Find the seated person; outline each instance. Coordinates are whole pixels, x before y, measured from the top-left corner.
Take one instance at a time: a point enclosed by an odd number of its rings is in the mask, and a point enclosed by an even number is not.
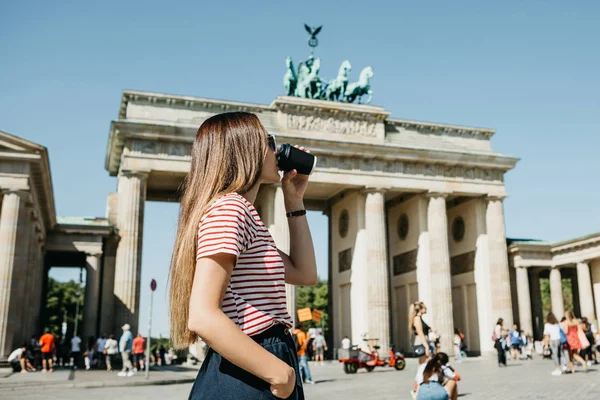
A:
[[[449,359],[446,353],[438,353],[427,363],[422,364],[419,369],[415,378],[415,382],[418,389],[416,398],[419,400],[442,400],[448,399],[455,400],[458,395],[457,383],[460,379],[459,374],[451,367],[447,365]]]
[[[27,354],[27,345],[23,344],[20,348],[15,349],[9,356],[7,360],[10,364],[13,369],[13,372],[18,372],[25,373],[30,372],[35,370],[29,361]]]

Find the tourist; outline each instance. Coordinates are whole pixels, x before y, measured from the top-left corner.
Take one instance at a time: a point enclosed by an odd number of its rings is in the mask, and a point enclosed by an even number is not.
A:
[[[32,372],[36,370],[31,364],[27,356],[27,345],[25,342],[22,346],[16,349],[9,355],[7,360],[10,364],[14,372],[19,372],[23,373]]]
[[[180,199],[180,216],[172,260],[170,281],[171,339],[177,348],[185,348],[199,336],[209,344],[210,348],[190,394],[190,398],[217,398],[224,390],[235,394],[237,398],[254,398],[265,395],[264,390],[282,398],[304,398],[302,385],[297,385],[298,362],[293,339],[289,332],[294,323],[286,310],[285,283],[295,285],[314,285],[317,280],[315,256],[303,199],[308,183],[308,175],[303,175],[292,169],[280,177],[277,162],[278,149],[274,137],[267,132],[256,115],[244,112],[232,112],[211,116],[199,128],[192,146],[190,172],[185,179],[183,193]],[[290,235],[289,255],[277,250],[275,243],[253,204],[261,184],[273,185],[281,182],[279,189],[286,212]],[[231,368],[223,370],[223,364],[231,364]],[[307,153],[305,159],[313,159]]]
[[[94,366],[95,352],[95,338],[90,336],[87,342],[86,349],[83,355],[84,357],[85,366],[86,370],[90,370],[92,366],[93,364]]]
[[[299,362],[299,371],[301,375],[302,381],[309,384],[314,384],[310,371],[308,363],[308,357],[307,353],[308,343],[308,336],[306,332],[303,327],[302,323],[298,323],[294,332],[298,346],[297,354]]]
[[[103,355],[104,353],[105,345],[107,340],[106,335],[106,333],[102,333],[101,335],[96,341],[95,349],[96,361],[98,365],[98,368],[101,368],[101,364],[103,363],[104,359]]]
[[[579,333],[581,330],[580,322],[575,317],[572,311],[569,310],[565,312],[565,320],[561,324],[561,328],[566,335],[568,346],[569,364],[571,373],[574,373],[574,359],[575,359],[584,366],[585,373],[587,371],[587,365],[584,359],[579,355],[579,351],[583,348],[580,339]]]
[[[76,333],[71,339],[70,344],[71,342],[71,351],[70,355],[71,359],[71,364],[73,368],[73,369],[77,369],[80,364],[81,352],[81,339]]]
[[[562,374],[561,367],[563,364],[564,355],[563,354],[563,348],[564,342],[561,341],[560,325],[554,314],[551,312],[548,313],[544,327],[543,335],[548,342],[551,350],[552,358],[555,364],[555,370],[551,374],[554,376],[559,376]]]
[[[348,336],[344,336],[344,337],[341,342],[341,348],[345,350],[347,350],[351,348],[351,342]]]
[[[319,362],[320,360],[321,365],[325,365],[324,362],[324,353],[328,350],[326,341],[321,330],[319,330],[316,335],[314,341],[315,351],[316,355],[315,362]]]
[[[494,328],[492,338],[494,342],[494,346],[497,351],[497,359],[499,367],[506,366],[506,358],[505,347],[503,337],[504,333],[503,326],[503,319],[499,318]]]
[[[138,370],[142,370],[144,367],[144,362],[145,340],[139,332],[138,333],[135,339],[133,339],[133,360],[134,372]]]
[[[521,345],[521,336],[517,324],[513,324],[513,327],[509,334],[510,341],[511,347],[511,353],[513,360],[515,360],[519,359],[520,355]]]
[[[455,357],[457,363],[461,363],[462,361],[462,355],[461,351],[462,347],[462,334],[458,328],[455,328],[454,331],[454,341],[453,341]]]
[[[445,353],[438,353],[426,364],[420,367],[422,371],[422,379],[417,377],[419,383],[416,400],[456,400],[458,396],[457,384],[456,380],[457,376],[451,368],[445,367],[444,359],[448,358]],[[452,376],[455,378],[448,378]]]
[[[131,360],[131,353],[133,341],[132,335],[130,331],[130,325],[126,323],[122,327],[123,334],[122,335],[119,342],[119,350],[121,354],[122,360],[122,370],[118,374],[118,376],[123,377],[130,377],[134,375],[133,366]]]
[[[595,340],[591,325],[586,317],[583,317],[581,323],[582,330],[585,336],[585,339],[589,345],[584,347],[581,351],[580,354],[586,361],[589,368],[592,364],[592,362],[595,358],[594,344]]]
[[[419,357],[419,366],[426,362],[428,358],[434,354],[436,345],[428,340],[428,336],[431,331],[431,329],[428,324],[423,321],[422,317],[427,311],[426,305],[422,302],[418,301],[410,305],[409,314],[409,325],[414,333],[413,350],[414,354]]]
[[[105,346],[103,352],[106,356],[105,361],[106,359],[106,367],[108,372],[112,372],[113,368],[112,367],[113,360],[114,361],[119,349],[117,339],[116,341],[115,335],[111,334],[107,340],[106,339]]]
[[[49,328],[45,328],[44,333],[40,338],[39,343],[41,347],[42,357],[42,365],[43,367],[42,372],[53,372],[53,353],[55,345],[55,338],[50,332]]]

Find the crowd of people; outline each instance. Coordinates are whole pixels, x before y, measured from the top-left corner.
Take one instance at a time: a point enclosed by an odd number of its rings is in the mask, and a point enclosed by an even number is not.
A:
[[[117,375],[121,377],[131,377],[139,370],[144,370],[146,362],[146,340],[139,332],[134,339],[129,323],[122,326],[122,333],[118,341],[114,334],[108,335],[103,333],[99,338],[91,337],[84,343],[77,333],[69,339],[63,338],[59,343],[47,327],[40,337],[32,336],[29,341],[13,351],[8,358],[14,372],[28,373],[39,370],[43,373],[53,372],[56,367],[65,368],[105,369],[110,372],[120,364],[122,369]],[[150,362],[159,365],[170,364],[176,357],[172,348],[167,351],[164,346],[160,345],[150,354]]]
[[[596,352],[600,352],[600,334],[597,327],[585,317],[580,319],[575,317],[573,311],[567,310],[559,323],[556,316],[551,312],[547,314],[543,332],[543,340],[537,343],[544,358],[553,358],[556,367],[551,374],[555,376],[559,376],[565,373],[574,373],[576,364],[580,365],[585,372],[592,363],[598,364]],[[493,338],[498,356],[498,365],[502,367],[507,365],[506,354],[509,350],[513,360],[524,359],[531,359],[535,351],[536,343],[531,335],[519,330],[516,324],[509,330],[504,329],[504,322],[501,318],[497,321],[494,331]]]

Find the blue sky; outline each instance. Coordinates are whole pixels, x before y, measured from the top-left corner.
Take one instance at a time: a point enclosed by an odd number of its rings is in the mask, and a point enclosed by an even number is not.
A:
[[[597,2],[531,1],[484,2],[480,1],[431,2],[397,1],[209,2],[187,1],[19,2],[3,0],[0,4],[0,129],[44,145],[49,148],[57,214],[104,216],[107,192],[116,191],[116,179],[109,176],[103,165],[110,121],[117,117],[122,89],[134,89],[268,104],[283,91],[284,58],[290,54],[296,62],[309,54],[303,24],[324,25],[316,55],[322,58],[322,77],[334,77],[341,62],[348,58],[353,65],[352,78],[366,65],[374,66],[374,104],[384,106],[393,117],[494,128],[493,149],[522,159],[507,176],[506,225],[508,236],[558,240],[600,231],[600,187],[599,183],[600,115],[600,6]],[[150,278],[158,279],[153,332],[168,333],[165,283],[176,221],[176,204],[147,203],[144,238],[140,329],[145,332]],[[321,276],[326,270],[326,218],[314,212],[309,218],[315,235]],[[78,275],[74,272],[54,274],[62,279]]]

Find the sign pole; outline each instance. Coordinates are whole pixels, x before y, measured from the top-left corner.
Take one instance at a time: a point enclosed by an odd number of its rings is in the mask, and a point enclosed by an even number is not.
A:
[[[153,305],[153,295],[157,285],[155,280],[153,278],[151,281],[151,293],[149,313],[148,332],[148,338],[146,346],[145,379],[149,379],[150,354],[151,340],[152,313]]]

